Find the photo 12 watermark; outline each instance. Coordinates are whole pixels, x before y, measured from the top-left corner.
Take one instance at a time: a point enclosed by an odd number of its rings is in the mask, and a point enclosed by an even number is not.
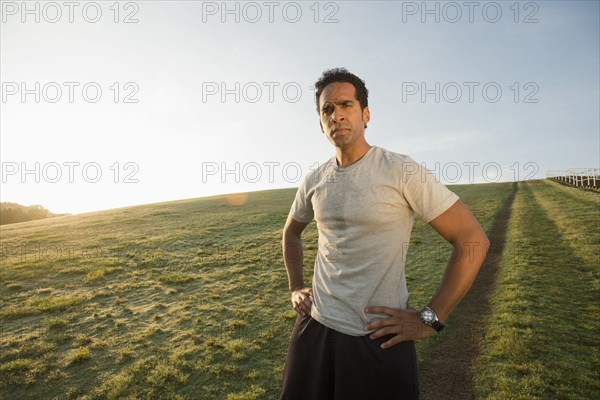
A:
[[[79,335],[83,335],[80,324],[72,324],[67,319],[57,316],[46,318],[39,324],[19,322],[8,325],[0,322],[0,342],[5,341],[20,342],[25,341],[29,341],[35,338],[51,338],[64,340],[64,338],[75,338]],[[111,324],[97,329],[96,334],[101,332],[103,337],[115,338],[124,336],[129,333],[127,327],[123,324]],[[93,316],[99,316],[95,312]]]
[[[539,103],[538,93],[540,89],[538,83],[530,81],[528,82],[514,82],[509,85],[502,85],[497,82],[486,82],[468,81],[466,82],[402,82],[401,91],[403,103],[414,102],[419,102],[424,103],[433,102],[438,103],[442,102],[447,103],[473,103],[477,102],[498,103],[503,99],[517,103]]]
[[[275,23],[279,22],[295,24],[302,21],[331,24],[339,22],[339,15],[340,7],[337,2],[285,2],[273,1],[257,2],[251,1],[247,2],[243,1],[213,2],[208,1],[203,1],[201,15],[202,23],[212,22],[229,23],[248,23],[252,24],[261,23]]]
[[[458,23],[462,22],[473,23],[483,22],[489,24],[496,24],[504,19],[512,21],[514,23],[523,23],[528,24],[539,23],[538,15],[540,8],[538,2],[508,1],[502,1],[498,2],[494,1],[464,1],[460,2],[454,1],[401,1],[401,22],[406,23],[414,22],[425,23]]]
[[[136,97],[140,89],[136,82],[114,82],[109,85],[103,85],[97,82],[78,82],[74,81],[64,82],[14,82],[8,81],[1,83],[1,103],[74,103],[78,102],[89,103],[98,103],[102,101],[111,101],[115,103],[139,103],[139,99]]]
[[[498,162],[492,161],[485,162],[473,161],[465,161],[461,162],[449,161],[451,162],[418,163],[407,163],[403,164],[402,169],[403,182],[417,178],[424,183],[428,175],[433,175],[436,181],[447,184],[455,184],[462,183],[466,184],[481,183],[496,183],[504,181],[517,181],[534,179],[540,170],[539,165],[534,162],[515,162],[509,165],[502,165]]]
[[[138,2],[104,1],[92,2],[65,1],[61,2],[49,1],[1,1],[0,6],[2,23],[46,23],[50,24],[63,23],[74,23],[81,22],[95,24],[105,20],[115,23],[135,24],[139,22],[139,15],[140,7]]]
[[[68,261],[72,262],[81,260],[88,261],[118,260],[125,261],[133,254],[140,255],[137,245],[117,243],[108,247],[95,244],[92,245],[84,243],[70,241],[64,242],[35,242],[13,241],[2,241],[0,244],[0,259],[3,262],[34,262],[41,261],[45,262],[54,261]]]
[[[288,103],[297,103],[301,98],[303,93],[301,85],[296,82],[278,82],[270,81],[261,83],[255,82],[202,82],[202,86],[201,90],[203,103],[213,102],[228,103],[226,102],[245,103],[250,103],[267,102],[272,103],[283,100]]]
[[[7,161],[1,163],[1,180],[3,184],[10,183],[76,183],[94,183],[110,181],[114,183],[139,183],[139,179],[136,176],[140,169],[139,165],[135,162],[128,161],[124,162],[101,163],[94,161],[81,162],[79,161],[67,161],[59,162],[55,161],[43,162],[25,162]]]
[[[201,177],[202,183],[216,182],[225,183],[238,183],[242,182],[249,183],[274,183],[277,179],[281,178],[287,183],[298,183],[305,175],[309,171],[314,170],[320,165],[316,162],[307,168],[304,168],[299,162],[291,161],[283,163],[278,161],[251,162],[223,162],[207,161],[201,163]]]

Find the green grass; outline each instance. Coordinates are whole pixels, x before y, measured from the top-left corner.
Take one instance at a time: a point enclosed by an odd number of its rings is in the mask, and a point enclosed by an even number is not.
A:
[[[166,398],[244,399],[277,397],[287,344],[295,315],[289,304],[287,280],[280,252],[281,232],[295,190],[250,193],[245,204],[233,206],[223,196],[157,204],[2,226],[0,286],[0,397],[25,399],[58,398]],[[307,240],[316,242],[316,230],[313,225],[307,233]],[[307,259],[314,259],[314,243],[308,245]],[[312,269],[306,268],[307,280]]]
[[[250,193],[244,204],[232,205],[222,196],[146,205],[2,226],[0,285],[0,399],[272,399],[278,396],[289,337],[296,315],[291,308],[281,250],[281,231],[296,190],[288,189]],[[428,225],[417,219],[408,256],[407,275],[411,305],[418,307],[426,303],[439,284],[451,248]],[[510,183],[450,187],[467,203],[487,231],[511,188]],[[305,282],[310,282],[317,244],[317,230],[313,222],[304,233]],[[417,344],[420,362],[428,362],[434,340],[443,340],[443,334]],[[576,346],[559,353],[570,361],[570,350],[578,355],[581,348]],[[575,255],[586,265],[593,255]],[[565,232],[579,226],[565,223]],[[561,188],[548,187],[548,196]]]
[[[600,198],[597,194],[562,187],[549,181],[519,182],[519,190],[515,199],[496,289],[492,299],[492,313],[486,324],[486,333],[479,358],[475,362],[475,386],[480,399],[575,399],[594,398],[600,391],[600,341],[598,335],[600,328],[600,305],[598,301],[599,265],[597,261],[599,237],[600,233],[598,229]]]

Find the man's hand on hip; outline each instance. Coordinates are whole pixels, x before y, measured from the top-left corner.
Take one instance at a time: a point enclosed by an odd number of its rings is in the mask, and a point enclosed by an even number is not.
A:
[[[402,341],[425,339],[435,333],[435,329],[423,322],[419,316],[419,312],[411,308],[410,310],[401,310],[381,306],[367,307],[364,311],[369,314],[385,314],[391,316],[388,318],[380,318],[371,322],[365,326],[365,331],[376,330],[368,336],[372,339],[376,339],[383,336],[394,334],[395,336],[381,345],[381,348],[385,349],[393,346]]]
[[[313,295],[312,288],[300,288],[291,292],[291,300],[293,307],[297,313],[301,315],[301,316],[310,315],[313,299]]]

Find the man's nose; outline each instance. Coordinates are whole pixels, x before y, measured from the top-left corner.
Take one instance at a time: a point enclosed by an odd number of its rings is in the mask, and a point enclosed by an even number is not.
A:
[[[334,108],[333,113],[332,111],[331,118],[332,122],[337,122],[345,119],[345,115],[341,109],[342,108]]]

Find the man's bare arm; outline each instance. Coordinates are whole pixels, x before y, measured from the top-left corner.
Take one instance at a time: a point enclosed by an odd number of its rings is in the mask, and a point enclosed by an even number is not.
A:
[[[305,288],[303,280],[303,253],[301,235],[308,224],[294,220],[291,216],[288,216],[283,232],[282,244],[284,260],[288,277],[289,287],[291,294],[291,299],[293,307],[300,315],[304,316],[310,313],[312,302],[312,288]]]
[[[437,313],[440,322],[444,322],[452,311],[468,291],[476,277],[489,247],[489,241],[479,223],[464,204],[460,200],[439,216],[430,222],[431,226],[455,248],[448,263],[441,283],[428,305]],[[381,346],[387,348],[405,340],[423,339],[430,336],[435,332],[433,328],[420,321],[419,312],[412,310],[398,310],[387,307],[376,306],[365,309],[366,313],[383,313],[391,317],[378,319],[365,326],[365,330],[376,330],[369,336],[373,339],[390,334],[397,334]]]
[[[445,212],[430,222],[431,226],[454,247],[452,255],[447,265],[441,284],[428,305],[437,313],[439,320],[443,323],[466,294],[472,285],[486,256],[490,243],[482,227],[462,201],[459,200]]]

